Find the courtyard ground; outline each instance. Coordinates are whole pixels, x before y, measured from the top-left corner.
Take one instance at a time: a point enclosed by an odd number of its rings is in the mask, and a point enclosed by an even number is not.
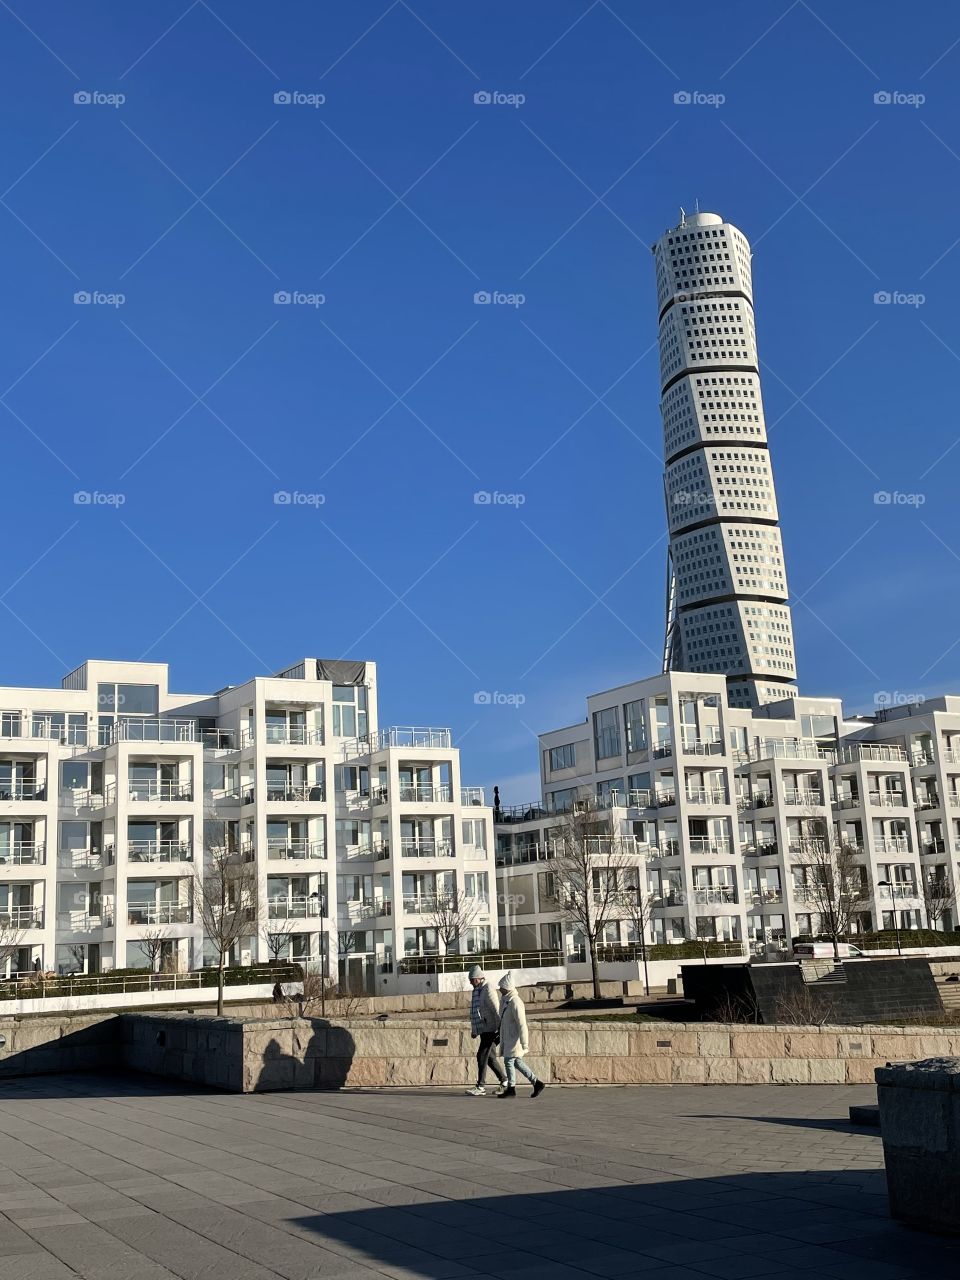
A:
[[[246,1095],[206,1093],[141,1076],[41,1076],[0,1084],[0,1280],[269,1280],[371,1280],[377,1276],[403,1280],[585,1280],[589,1277],[649,1277],[653,1280],[758,1277],[889,1280],[960,1275],[960,1244],[904,1229],[888,1219],[879,1136],[845,1123],[849,1104],[871,1100],[871,1089],[832,1087],[698,1087],[550,1088],[534,1103],[526,1090],[512,1102],[435,1089]]]

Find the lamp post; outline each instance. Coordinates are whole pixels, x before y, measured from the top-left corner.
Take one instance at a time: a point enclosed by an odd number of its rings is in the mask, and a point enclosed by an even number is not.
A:
[[[893,891],[893,885],[887,880],[882,880],[878,882],[878,887],[884,888],[890,890],[890,894],[895,933],[896,937],[896,944],[898,956],[902,956],[900,929],[898,919]]]

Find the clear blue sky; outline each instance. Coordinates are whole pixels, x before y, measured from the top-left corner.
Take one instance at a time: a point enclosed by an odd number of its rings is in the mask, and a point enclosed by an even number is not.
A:
[[[12,0],[1,5],[3,345],[2,664],[2,683],[52,683],[85,656],[168,659],[175,689],[204,690],[268,671],[306,653],[377,660],[385,722],[451,724],[462,738],[465,781],[502,784],[506,801],[532,793],[536,732],[581,718],[586,693],[656,672],[663,634],[664,551],[652,242],[695,200],[738,224],[753,243],[760,358],[792,591],[801,688],[869,708],[877,691],[958,690],[960,608],[957,513],[960,229],[960,10],[942,0],[911,10],[892,0],[758,0],[662,5],[624,0],[293,2]],[[477,290],[526,295],[522,306],[474,304]],[[274,304],[275,291],[325,295],[323,306]],[[475,705],[478,689],[523,696],[524,705]],[[275,491],[325,495],[323,505],[276,505]],[[76,291],[125,294],[124,305],[73,303]],[[523,495],[523,505],[476,505],[475,491]],[[876,291],[926,295],[922,305],[874,303]],[[274,104],[281,92],[325,95],[323,106]],[[74,503],[76,491],[124,496],[123,506]],[[721,106],[674,103],[682,91],[726,97]],[[874,103],[876,92],[926,96],[923,105]],[[526,96],[523,105],[474,103],[479,92]],[[923,503],[874,503],[877,490],[923,496]],[[127,98],[75,105],[76,92]]]

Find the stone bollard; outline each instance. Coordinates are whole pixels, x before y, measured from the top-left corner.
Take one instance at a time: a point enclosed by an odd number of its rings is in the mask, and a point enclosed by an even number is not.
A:
[[[895,1064],[875,1070],[891,1216],[921,1229],[960,1234],[960,1058],[947,1057]]]

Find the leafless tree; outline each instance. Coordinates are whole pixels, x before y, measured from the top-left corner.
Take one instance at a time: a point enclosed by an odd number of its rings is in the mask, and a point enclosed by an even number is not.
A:
[[[13,918],[9,913],[0,912],[0,972],[5,972],[8,962],[14,959],[22,943],[24,931],[20,926],[14,923]]]
[[[858,853],[856,847],[836,839],[828,822],[814,811],[807,820],[807,833],[802,837],[798,865],[806,868],[805,897],[819,917],[819,929],[833,944],[835,960],[840,960],[839,943],[847,937],[854,921],[870,904],[869,889],[864,870],[857,861]]]
[[[595,998],[600,999],[598,952],[606,925],[621,915],[623,873],[626,868],[635,866],[633,839],[611,834],[609,814],[598,810],[592,799],[577,800],[572,807],[558,816],[559,821],[551,831],[554,852],[553,867],[557,889],[558,907],[562,916],[576,928],[584,938],[590,964]]]
[[[431,909],[425,913],[431,927],[435,929],[446,954],[458,953],[462,936],[473,925],[482,911],[483,905],[479,899],[464,894],[453,884],[439,888],[435,896]]]
[[[168,941],[170,934],[169,930],[163,927],[154,927],[144,930],[139,942],[140,949],[147,960],[151,973],[160,972],[160,962],[164,949],[164,944]]]
[[[656,901],[649,891],[645,864],[641,862],[636,868],[629,868],[625,871],[621,902],[623,916],[630,922],[638,941],[643,965],[645,994],[649,995],[650,990],[647,960],[647,932],[653,918],[653,911]]]
[[[945,916],[955,906],[956,894],[942,866],[923,878],[923,892],[927,918],[931,928],[936,929],[940,926]]]
[[[288,947],[294,932],[292,924],[281,920],[273,920],[262,931],[262,936],[268,951],[272,963],[277,964]]]
[[[205,937],[209,942],[217,958],[218,979],[217,1017],[223,1016],[225,971],[230,952],[241,939],[257,931],[257,881],[255,863],[226,845],[215,845],[206,849],[203,869],[195,867],[194,884],[194,903],[201,920]]]

